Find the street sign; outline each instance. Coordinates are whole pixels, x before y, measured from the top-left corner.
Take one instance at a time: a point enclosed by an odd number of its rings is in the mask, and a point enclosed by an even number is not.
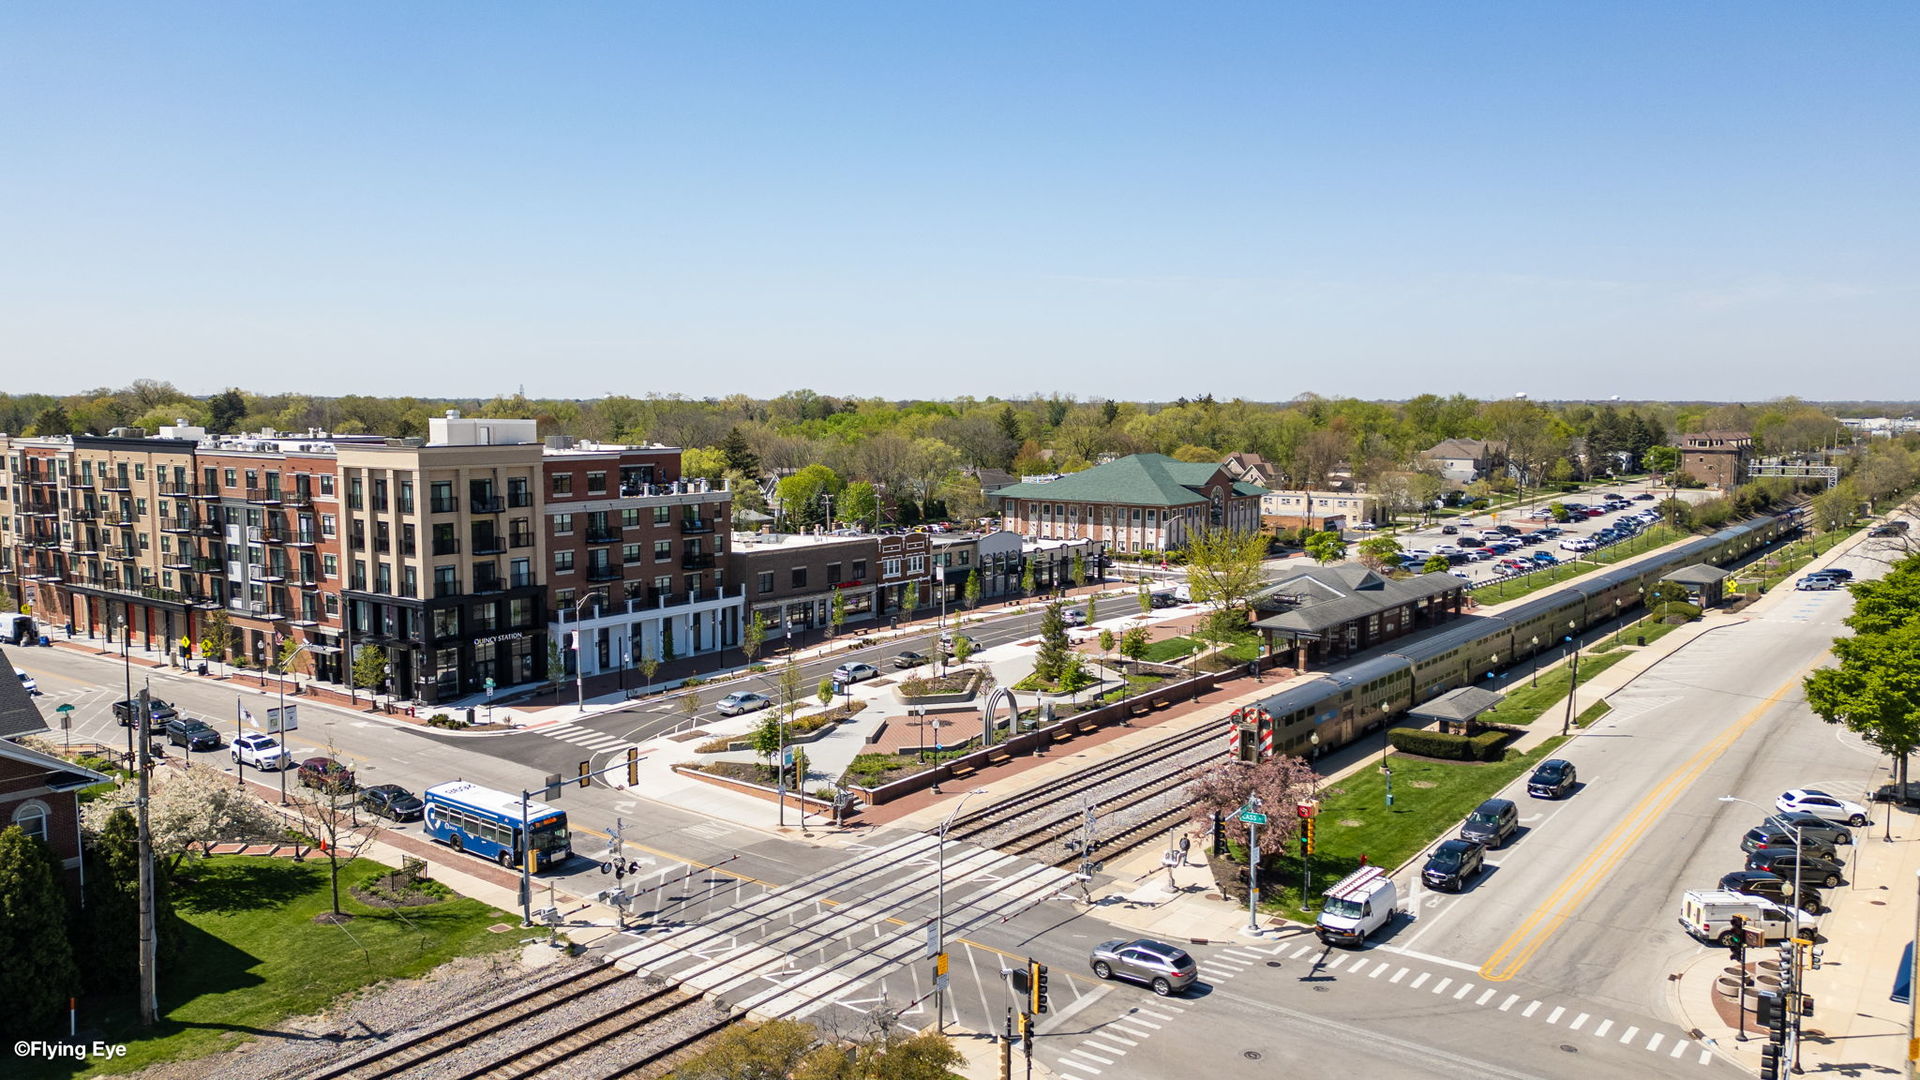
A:
[[[267,721],[267,730],[270,734],[298,728],[297,711],[298,705],[289,705],[282,707],[270,707],[266,709]]]
[[[937,926],[929,924],[926,930],[926,957],[931,958],[938,956],[941,951],[938,939]]]
[[[1266,814],[1243,810],[1238,814],[1238,820],[1244,823],[1256,825],[1266,825],[1270,823]]]
[[[64,703],[56,707],[56,711],[60,717],[60,723],[62,730],[69,730],[71,722],[71,714],[75,708],[72,704]]]
[[[495,679],[491,677],[487,677],[484,681],[484,686],[488,691],[492,691],[496,685]]]

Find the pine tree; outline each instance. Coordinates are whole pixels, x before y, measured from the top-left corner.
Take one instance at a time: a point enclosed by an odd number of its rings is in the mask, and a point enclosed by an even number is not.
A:
[[[733,427],[718,448],[728,471],[737,471],[749,477],[760,476],[761,462],[752,450],[740,428]]]
[[[1040,644],[1035,656],[1034,673],[1049,683],[1057,681],[1064,673],[1067,667],[1068,639],[1064,618],[1059,603],[1047,604],[1043,612],[1040,628]]]
[[[0,999],[8,1004],[0,1013],[0,1031],[13,1036],[46,1033],[79,985],[79,975],[67,931],[68,900],[57,882],[53,859],[45,845],[15,825],[0,831],[0,958]]]

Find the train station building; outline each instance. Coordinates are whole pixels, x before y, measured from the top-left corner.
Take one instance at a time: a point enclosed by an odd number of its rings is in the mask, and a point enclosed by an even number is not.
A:
[[[1465,581],[1450,574],[1436,573],[1395,580],[1356,564],[1304,569],[1271,585],[1253,598],[1253,629],[1262,634],[1265,654],[1300,671],[1339,662],[1388,641],[1441,624],[1458,616],[1464,607]]]

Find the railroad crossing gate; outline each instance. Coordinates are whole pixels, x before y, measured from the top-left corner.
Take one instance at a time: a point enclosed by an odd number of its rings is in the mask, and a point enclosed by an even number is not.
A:
[[[1255,764],[1273,757],[1274,727],[1270,714],[1261,708],[1253,706],[1235,710],[1230,716],[1229,759]]]

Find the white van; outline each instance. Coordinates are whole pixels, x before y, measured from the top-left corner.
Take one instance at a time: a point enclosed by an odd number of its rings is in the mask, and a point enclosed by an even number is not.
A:
[[[1725,945],[1732,943],[1734,936],[1730,921],[1733,916],[1742,916],[1747,930],[1758,929],[1766,943],[1794,936],[1797,913],[1799,927],[1809,936],[1817,931],[1816,919],[1812,916],[1766,899],[1728,891],[1708,891],[1694,890],[1684,893],[1679,922],[1683,929],[1700,940]]]
[[[1396,885],[1383,867],[1367,866],[1354,871],[1326,892],[1316,924],[1316,931],[1321,941],[1328,945],[1359,946],[1375,931],[1391,921],[1397,899]]]

